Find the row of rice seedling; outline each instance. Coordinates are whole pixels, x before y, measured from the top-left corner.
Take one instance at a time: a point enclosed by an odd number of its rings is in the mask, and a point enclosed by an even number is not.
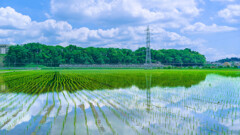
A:
[[[139,95],[141,94],[137,94],[135,95]],[[124,93],[126,92],[121,92]],[[114,94],[113,96],[115,97]],[[129,102],[128,100],[127,102]],[[154,106],[156,106],[155,104]],[[121,95],[121,97],[122,97],[122,96]],[[130,97],[130,99],[131,99],[131,98]],[[124,98],[124,100],[125,100],[125,99]],[[152,103],[152,105],[153,105],[153,104]],[[136,106],[136,108],[137,108],[137,107]]]
[[[96,115],[96,112],[93,112],[93,109],[91,107],[92,101],[89,99],[84,95],[80,94],[76,92],[75,95],[78,98],[76,99],[80,99],[82,103],[79,107],[81,108],[84,114],[85,124],[85,125],[87,129],[87,134],[98,134],[102,132],[98,132],[102,130],[98,128],[101,127],[97,124],[99,123],[96,123],[97,119],[96,116],[93,115]],[[96,126],[91,125],[91,127],[89,127],[89,122],[87,121],[91,121],[96,124],[94,125]],[[89,106],[91,109],[91,111],[87,111],[89,110],[85,108]],[[98,129],[97,131],[93,131],[93,129]]]
[[[19,89],[23,91],[21,92],[25,92],[29,90],[30,89],[24,89],[24,87],[25,87],[29,84],[21,83],[21,85],[17,85],[17,84],[13,86],[15,87],[12,88],[14,92],[18,92],[16,91],[19,90]],[[15,96],[7,100],[9,101],[14,100],[18,100],[15,98],[19,97],[22,98],[21,95],[17,94]],[[1,107],[3,105],[2,103]],[[22,79],[24,79],[23,77]],[[31,86],[30,85],[30,87],[31,87]],[[5,103],[6,103],[6,102],[5,101]]]
[[[134,123],[135,121],[137,125],[141,125],[142,121],[142,119],[138,117],[135,117],[137,112],[138,114],[139,112],[135,110],[133,111],[135,112],[131,111],[131,113],[126,113],[126,115],[128,118],[129,119],[134,121]],[[142,116],[146,116],[143,118],[147,118],[148,120],[148,116],[146,114],[150,114],[146,111],[146,113],[145,115],[142,110],[142,115]],[[153,132],[151,130],[151,126],[150,128],[147,128],[147,132],[149,133]],[[115,106],[114,103],[110,103],[110,104]],[[115,102],[116,104],[116,100],[114,100]],[[96,95],[99,96],[101,95]],[[150,122],[145,122],[148,123]],[[142,127],[144,128],[143,125]],[[160,132],[159,130],[158,132]],[[137,109],[137,106],[136,107]]]
[[[91,109],[92,110],[95,121],[95,123],[97,127],[100,134],[102,134],[103,131],[104,133],[104,128],[101,124],[101,120],[100,120],[97,112],[94,106],[91,102],[89,102]]]
[[[136,126],[131,125],[126,118],[126,113],[120,109],[116,106],[112,104],[108,101],[106,101],[102,99],[98,100],[102,102],[101,103],[105,104],[117,117],[125,123],[131,128],[138,134],[140,134],[140,132],[134,127]],[[82,92],[81,94],[85,95],[85,96],[89,98],[87,99],[91,99],[90,97]]]
[[[23,100],[20,102],[21,101],[17,102],[16,101],[16,105],[10,106],[8,106],[8,107],[2,110],[4,110],[4,114],[0,117],[4,117],[5,115],[10,116],[12,115],[13,118],[16,117],[16,113],[17,114],[24,109],[23,108],[23,107],[26,103],[27,102],[33,97],[29,97],[27,96],[28,97],[26,100],[26,96],[25,96]],[[5,119],[1,120],[4,121],[4,120]],[[6,109],[8,108],[9,108],[10,109]]]
[[[9,102],[0,101],[1,110],[0,115],[1,124],[0,133],[1,135],[1,129],[12,129],[23,119],[26,114],[31,113],[31,107],[39,100],[43,100],[47,102],[27,124],[25,133],[41,134],[42,131],[47,131],[47,134],[55,134],[54,130],[61,125],[61,129],[59,130],[59,134],[66,134],[69,130],[74,134],[80,133],[78,122],[81,114],[82,119],[85,124],[81,129],[85,128],[86,134],[104,134],[110,133],[115,134],[124,133],[120,129],[120,125],[125,125],[131,134],[206,134],[210,133],[223,134],[235,134],[239,132],[237,128],[240,116],[239,109],[240,102],[239,97],[239,90],[240,86],[236,83],[238,79],[227,78],[216,75],[212,75],[206,76],[206,80],[188,88],[184,87],[160,87],[140,86],[139,81],[143,83],[143,79],[146,79],[146,74],[142,73],[134,76],[142,78],[136,83],[139,87],[128,87],[132,82],[123,81],[124,85],[119,84],[122,80],[110,82],[111,78],[123,78],[122,75],[128,74],[108,73],[78,73],[67,71],[52,71],[36,72],[32,71],[32,77],[28,71],[26,75],[19,73],[15,74],[11,73],[5,74],[7,89],[3,90],[6,95],[1,97],[6,98],[8,95]],[[221,81],[225,81],[221,85],[214,80]],[[156,72],[157,75],[151,76],[155,78],[161,74]],[[141,90],[138,88],[147,88],[150,90]],[[152,81],[156,84],[155,79],[149,80]],[[231,88],[226,92],[227,86]],[[89,124],[94,122],[94,125]],[[40,95],[47,95],[45,97]],[[80,109],[82,113],[79,113]],[[7,134],[12,132],[6,132]]]
[[[39,121],[39,124],[36,128],[34,132],[35,133],[37,133],[40,129],[41,131],[41,128],[45,123],[47,121],[47,117],[48,117],[55,106],[54,90],[54,84],[53,87],[47,87],[48,91],[47,89],[48,93],[49,93],[52,92],[52,99],[53,103],[49,106],[48,107],[45,114],[41,117],[43,118]],[[48,105],[48,101],[47,99],[46,105],[44,107]],[[55,76],[54,76],[50,79],[53,80]],[[60,102],[60,107],[61,105],[61,100]],[[48,95],[47,93],[47,98],[48,96]],[[39,114],[41,114],[40,112]],[[48,85],[48,82],[47,83]],[[57,93],[58,95],[58,92]]]
[[[95,123],[97,126],[100,133],[105,133],[110,131],[107,131],[108,129],[109,128],[111,132],[112,134],[116,134],[116,132],[112,127],[112,126],[108,120],[104,112],[99,105],[99,103],[102,104],[101,101],[100,103],[98,98],[95,99],[97,100],[91,100],[91,102],[89,102],[90,106],[91,107],[94,114],[92,114],[97,116],[93,116],[95,117]],[[84,94],[90,101],[91,97],[90,99],[89,96],[92,97],[92,95],[89,95],[89,93],[85,91],[84,90]],[[98,114],[100,115],[100,113],[101,113],[103,118],[105,119],[106,123],[105,123],[102,121],[101,120],[100,116],[99,117]],[[108,128],[104,128],[104,126],[107,126]],[[98,107],[97,108],[96,110],[94,106]],[[99,110],[97,113],[97,109]]]
[[[80,108],[82,111],[84,115],[84,121],[86,129],[86,134],[89,134],[88,126],[87,122],[88,123],[85,107],[83,100],[79,98],[76,94],[77,93],[72,93],[72,94],[71,96],[69,92],[68,95],[74,103],[74,134],[76,134],[76,116],[77,118],[76,114],[77,116],[76,112],[77,108]],[[77,104],[77,100],[78,102],[78,106],[76,106]],[[74,100],[73,98],[74,96]]]
[[[59,76],[57,76],[55,75],[54,77],[56,81],[53,81],[53,83],[52,87],[48,87],[49,90],[47,91],[52,92],[52,94],[53,104],[48,108],[46,113],[45,114],[42,118],[43,119],[39,122],[39,126],[36,129],[34,133],[38,134],[37,133],[40,129],[41,131],[41,127],[44,126],[45,122],[46,122],[47,118],[55,106],[54,90],[55,91],[57,91],[57,95],[59,104],[59,106],[57,110],[57,112],[54,116],[54,119],[49,121],[51,125],[51,127],[49,128],[47,133],[50,134],[51,132],[52,127],[55,123],[56,118],[57,118],[62,107],[61,102],[62,102],[60,98],[59,97],[59,93],[57,88],[58,86],[57,87],[59,80],[60,82]],[[63,94],[65,97],[64,93]]]
[[[97,105],[105,120],[108,126],[111,130],[113,135],[116,135],[116,132],[113,128],[107,117],[104,112],[99,105],[99,103],[97,103]]]
[[[66,101],[67,101],[67,100],[66,99]]]
[[[74,135],[76,135],[76,121],[77,117],[76,119],[77,115],[77,108],[76,101],[72,98],[75,96],[70,95],[70,94],[67,90],[66,92],[66,96],[69,97],[67,98],[71,100],[74,105],[73,109],[74,108],[73,114],[74,113],[73,119],[73,123],[69,124],[66,125],[69,127],[67,127],[68,129],[71,128],[71,131],[72,129]],[[68,122],[69,123],[69,121],[72,121],[70,119],[72,118],[70,118]],[[66,131],[64,132],[68,132],[70,131]]]
[[[68,115],[69,103],[66,109],[66,113],[62,124],[61,135],[63,134],[63,132],[67,118]]]
[[[141,85],[143,85],[138,87],[145,89],[146,85],[141,82],[146,81],[145,74],[149,74],[148,73],[147,71],[136,71],[140,73],[137,73],[133,71],[127,71],[117,73],[112,71],[108,71],[107,73],[102,72],[92,73],[90,71],[84,72],[76,73],[73,71],[63,71],[45,71],[25,72],[25,74],[42,74],[42,76],[48,76],[43,74],[45,73],[49,73],[54,75],[54,79],[50,81],[49,82],[49,87],[53,87],[53,83],[51,82],[56,82],[56,78],[60,76],[60,80],[61,81],[57,82],[57,86],[56,88],[62,90],[62,89],[70,91],[72,91],[84,89],[88,89],[92,90],[95,89],[99,89],[99,87],[105,89],[122,88],[126,88],[130,87],[136,83],[137,82],[136,86]],[[180,85],[182,83],[184,87],[184,83],[175,82],[173,81],[178,80],[189,78],[190,81],[184,81],[187,82],[191,82],[191,80],[196,80],[201,77],[197,76],[202,74],[205,75],[204,79],[205,78],[207,73],[198,71],[191,72],[183,71],[179,72],[175,71],[157,71],[159,72],[155,71],[151,73],[152,75],[152,83],[151,87],[161,85],[165,86],[165,84],[160,84],[164,81],[169,81],[169,79],[161,79],[161,77],[169,77],[175,80],[172,81],[173,83],[178,84]],[[89,86],[84,85],[85,82],[89,83],[90,82],[95,84],[93,85],[87,85]],[[10,80],[14,78],[8,77],[6,76],[4,80]],[[179,79],[173,78],[179,76],[177,75],[184,76]],[[190,85],[190,86],[194,85],[186,84],[186,86]],[[129,76],[126,79],[125,76]],[[196,79],[192,79],[192,77],[196,78]],[[155,81],[160,80],[157,82]],[[33,82],[34,84],[34,81],[30,81]],[[122,86],[118,86],[121,85],[122,83]]]
[[[22,104],[21,108],[18,109],[22,110],[23,105],[26,104],[28,102],[28,100],[27,100]],[[2,125],[2,127],[5,126],[7,123],[10,122],[10,120],[5,121],[5,123]],[[26,89],[26,91],[28,91],[31,90],[31,87],[29,87],[29,89]],[[29,107],[26,109],[29,110],[30,107],[32,104],[29,105]],[[14,114],[12,115],[13,116],[13,118],[16,117],[17,115],[14,115]],[[17,114],[20,112],[17,110]],[[31,99],[31,96],[30,96],[29,101]],[[13,123],[16,123],[16,120]],[[35,94],[37,91],[35,91]],[[10,102],[10,104],[13,102]],[[26,96],[25,96],[26,97]],[[36,98],[35,98],[36,99]],[[24,100],[23,100],[24,101]],[[15,113],[16,114],[16,113]],[[12,118],[11,118],[12,119]]]
[[[134,119],[130,116],[134,116],[133,117],[138,119],[139,118],[143,115],[135,112],[132,111],[134,110],[129,109],[126,105],[121,103],[118,101],[114,99],[115,100],[110,100],[109,103],[111,105],[116,107],[114,108],[118,108],[122,110],[122,112],[123,112],[127,115],[131,117],[131,119]],[[103,95],[99,93],[97,94],[96,92],[95,94],[91,93],[93,95],[97,98],[100,97],[104,99],[106,99],[106,98],[110,96],[108,95]]]
[[[34,132],[34,133],[31,134],[37,133],[40,129],[41,130],[42,125],[45,124],[46,121],[48,116],[49,116],[55,105],[53,104],[47,108],[46,112],[42,117],[42,118],[39,123],[39,124],[36,128]]]
[[[32,127],[32,124],[35,123],[35,122],[41,115],[43,111],[48,105],[48,92],[47,94],[46,103],[42,109],[38,112],[36,117],[32,120],[31,121],[27,126],[27,130]],[[52,79],[52,76],[47,76],[45,82],[42,82],[40,86],[38,88],[37,86],[36,92],[38,92],[37,98],[36,97],[35,102],[39,96],[43,90],[48,86],[45,85],[49,82],[47,81]],[[49,111],[53,109],[53,106],[51,106],[47,108],[48,112],[47,110],[48,113],[47,114],[51,112]],[[31,107],[28,107],[27,111],[29,111]],[[46,119],[41,119],[43,120],[42,122]],[[54,103],[55,103],[55,102],[53,99]],[[34,104],[34,102],[31,103]],[[47,89],[49,89],[48,87]],[[44,116],[43,118],[45,118]],[[26,130],[25,132],[27,132]]]
[[[13,98],[7,101],[10,101],[6,103],[5,101],[6,105],[7,103],[9,104],[4,107],[2,105],[2,109],[6,109],[4,108],[13,104],[13,103],[17,103],[18,100],[21,100],[28,96],[29,95],[25,95],[25,97],[22,96],[22,94],[17,94],[17,95],[13,97],[15,98]],[[25,92],[30,91],[31,87],[31,84],[29,87],[25,89],[23,88],[24,89],[23,92]],[[26,84],[24,84],[20,85],[23,87],[25,86],[22,86]],[[5,105],[4,103],[3,105]]]
[[[19,120],[20,121],[22,119],[27,112],[26,109],[31,107],[34,102],[37,98],[37,95],[36,98],[35,98],[31,101],[32,100],[26,101],[22,104],[25,104],[20,107],[22,108],[17,108],[20,110],[17,110],[17,114],[19,115],[10,115],[9,120],[11,120],[4,124],[3,127],[6,126],[8,127],[5,129],[9,130],[17,124]],[[27,106],[27,108],[24,108],[24,106]]]
[[[20,87],[20,89],[23,89],[22,91],[24,92],[29,92],[31,90],[31,88],[33,88],[35,86],[29,85],[27,88],[25,83],[22,83],[22,85],[20,85],[21,86],[17,85],[18,86]],[[21,94],[17,94],[21,96],[19,98],[15,98],[21,101],[23,100],[24,101],[23,99],[25,98],[22,99],[22,97]],[[30,100],[31,99],[31,95],[28,100]],[[24,85],[26,88],[24,89]],[[35,91],[35,94],[37,91]],[[27,95],[25,97],[27,97]],[[33,84],[36,85],[36,84]],[[9,102],[12,103],[12,102]],[[27,84],[28,85],[28,84]],[[17,89],[16,89],[17,90]],[[17,103],[17,102],[16,103]],[[17,104],[16,104],[17,105]],[[23,105],[22,106],[23,106]],[[9,111],[8,112],[9,112]]]
[[[43,115],[41,115],[43,111],[47,108],[48,104],[48,94],[47,92],[46,102],[44,106],[42,106],[44,107],[40,109],[40,110],[35,117],[31,120],[27,126],[28,128],[26,129],[27,131],[24,132],[28,132],[28,130],[29,129],[31,129],[33,125],[34,124],[35,124],[38,118],[42,116]],[[33,134],[37,134],[34,132],[30,133]],[[33,130],[35,131],[38,129]],[[38,127],[37,125],[36,128]]]
[[[56,112],[53,117],[54,117],[52,121],[51,122],[50,127],[47,132],[47,135],[51,134],[51,132],[52,128],[56,121],[56,119],[57,119],[62,108],[62,102],[59,96],[59,92],[57,91],[56,95],[57,93],[57,100],[59,104]],[[54,93],[53,95],[53,99],[54,103],[53,101],[54,107],[57,107],[55,106],[55,102]]]
[[[88,122],[86,113],[85,108],[85,106],[86,105],[82,104],[78,106],[82,109],[82,110],[84,113],[85,124],[87,132],[87,135],[89,135],[89,131],[87,122],[87,120]]]

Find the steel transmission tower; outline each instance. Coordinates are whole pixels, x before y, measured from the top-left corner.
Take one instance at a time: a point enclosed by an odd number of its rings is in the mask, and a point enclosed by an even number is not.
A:
[[[149,25],[146,30],[146,60],[145,64],[150,66],[151,64],[151,53],[150,42],[151,41],[150,37],[151,39],[150,34],[150,30]]]

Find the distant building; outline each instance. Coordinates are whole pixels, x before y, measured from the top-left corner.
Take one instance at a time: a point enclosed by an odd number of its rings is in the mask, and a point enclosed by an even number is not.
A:
[[[234,66],[240,67],[240,62],[234,62]]]
[[[236,67],[240,69],[240,62],[234,62],[233,66],[234,64],[234,67]]]
[[[10,45],[4,44],[0,44],[0,54],[7,54],[8,50],[8,49]]]
[[[212,62],[211,65],[213,65],[217,67],[223,66],[222,65],[222,63],[216,62]]]
[[[226,62],[222,65],[226,67],[231,67],[231,64],[228,62]]]

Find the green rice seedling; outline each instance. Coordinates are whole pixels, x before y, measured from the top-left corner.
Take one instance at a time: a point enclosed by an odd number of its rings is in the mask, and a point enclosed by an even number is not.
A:
[[[77,113],[76,109],[76,105],[75,103],[74,110],[74,135],[76,135],[76,119],[77,115],[76,117]]]
[[[59,112],[60,112],[62,103],[74,103],[75,109],[73,124],[76,123],[76,115],[77,99],[81,103],[86,102],[90,102],[97,105],[99,109],[98,115],[103,115],[103,124],[106,120],[107,127],[113,132],[109,124],[113,123],[111,117],[106,116],[113,114],[116,118],[124,123],[133,130],[137,134],[134,128],[140,133],[147,133],[152,134],[156,133],[165,134],[172,134],[176,133],[181,134],[185,133],[192,134],[199,133],[206,134],[215,130],[224,133],[237,133],[232,130],[227,130],[221,127],[218,123],[230,123],[230,127],[236,126],[234,120],[238,118],[239,96],[239,89],[240,85],[237,83],[236,72],[216,71],[191,71],[167,70],[163,71],[159,70],[146,71],[142,70],[84,70],[66,70],[62,71],[27,71],[24,73],[7,73],[1,76],[0,83],[6,86],[2,92],[7,98],[0,96],[0,108],[4,107],[0,113],[1,125],[7,120],[12,119],[5,127],[14,127],[23,116],[29,112],[24,113],[23,111],[29,111],[40,93],[52,93],[53,105],[58,104],[58,110],[54,116],[54,120],[50,121],[47,133],[51,134],[50,130],[54,124]],[[144,89],[147,88],[145,80],[146,73],[152,73],[151,86],[151,101],[146,98]],[[104,112],[103,114],[99,105],[100,103],[105,105],[110,114]],[[215,122],[210,122],[206,125],[202,125],[203,128],[198,131],[200,123],[208,121],[214,120]],[[31,120],[27,127],[31,128],[35,120]],[[40,123],[36,131],[40,131],[44,123]],[[58,94],[62,92],[64,99],[61,101]],[[48,119],[48,115],[45,119],[46,113],[43,113],[42,121]],[[47,105],[44,110],[48,113],[48,108],[52,105]],[[220,84],[213,81],[225,81]],[[4,99],[11,99],[7,102],[4,102]],[[92,105],[93,118],[95,114]],[[149,111],[143,108],[150,107]],[[55,104],[54,98],[58,99]],[[200,116],[195,117],[196,113]],[[98,122],[97,117],[94,120]],[[208,125],[210,130],[206,129]],[[112,127],[117,134],[116,129]],[[104,118],[104,114],[108,119]],[[143,129],[138,128],[143,126]],[[74,124],[74,131],[76,127]],[[7,93],[13,93],[12,95]],[[25,102],[29,100],[29,103]],[[204,115],[200,114],[204,112]],[[120,118],[116,116],[118,114]]]
[[[48,103],[48,92],[47,94],[47,98],[46,103],[42,109],[38,112],[37,117],[34,118],[28,125],[29,128],[32,123],[33,122],[35,122],[38,117],[39,117],[43,110],[47,107]],[[31,104],[28,106],[27,113],[29,111],[31,107],[37,99],[39,96],[39,95],[43,89],[40,89],[42,90],[38,92],[38,94]],[[24,112],[23,116],[25,114]]]
[[[29,106],[27,110],[27,112],[32,104],[36,101],[34,100]],[[16,123],[17,120],[13,121],[13,123]],[[12,116],[16,117],[15,115]],[[17,113],[18,114],[19,112]],[[7,124],[5,123],[5,124]],[[36,98],[35,98],[36,99]],[[14,124],[13,125],[14,125]]]
[[[66,109],[66,112],[63,123],[62,124],[61,135],[63,134],[63,132],[67,118],[68,115],[69,103]]]
[[[91,110],[92,110],[95,121],[96,126],[97,126],[99,133],[102,134],[104,132],[104,128],[101,124],[101,120],[100,120],[97,112],[94,106],[91,102],[87,102],[90,104]]]
[[[82,110],[84,113],[85,124],[87,132],[87,135],[89,135],[89,131],[87,121],[87,117],[85,109],[85,105],[83,104],[79,105],[79,106]]]
[[[124,122],[130,127],[137,133],[139,134],[139,131],[134,127],[136,126],[130,125],[130,124],[126,119],[121,117],[118,113],[118,115],[115,114],[117,114],[117,110],[116,112],[117,109],[119,113],[120,111],[120,114],[126,117],[127,116],[126,113],[125,113],[113,104],[109,102],[107,103],[111,105],[110,106],[114,107],[112,108],[108,106],[106,107],[110,108],[111,112],[112,110],[113,112],[117,117]],[[86,94],[83,95],[88,96]],[[89,99],[91,98],[89,97],[88,97]],[[103,101],[102,99],[101,101]]]
[[[116,135],[116,131],[112,128],[112,126],[108,120],[107,117],[104,112],[101,108],[97,102],[97,105],[105,120],[107,124],[111,130],[113,134],[114,135]]]
[[[41,128],[41,126],[45,123],[47,118],[51,112],[54,107],[54,105],[51,105],[51,106],[47,108],[47,111],[44,115],[40,121],[41,122],[38,124],[41,124],[37,126],[35,130],[32,134],[36,134]]]
[[[67,90],[67,94],[70,99],[71,99],[74,104],[74,134],[76,134],[76,112],[77,114],[76,109],[76,103],[74,99],[73,100],[72,95],[71,97],[68,91]]]

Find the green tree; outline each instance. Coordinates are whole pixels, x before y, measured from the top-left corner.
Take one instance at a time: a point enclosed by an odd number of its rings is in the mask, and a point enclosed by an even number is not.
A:
[[[37,43],[30,43],[22,45],[11,46],[5,58],[4,62],[6,66],[24,66],[28,64],[35,64],[49,66],[53,66],[57,67],[61,64],[141,64],[145,63],[146,53],[146,48],[144,47],[140,48],[135,51],[129,49],[109,48],[96,48],[92,47],[84,48],[78,47],[74,45],[70,45],[66,47],[58,46],[48,46],[43,44]],[[151,50],[152,60],[153,64],[154,63],[160,62],[164,64],[169,64],[178,66],[183,65],[183,66],[202,65],[206,62],[205,56],[195,51],[191,50],[187,48],[183,50],[169,49],[155,50]]]

